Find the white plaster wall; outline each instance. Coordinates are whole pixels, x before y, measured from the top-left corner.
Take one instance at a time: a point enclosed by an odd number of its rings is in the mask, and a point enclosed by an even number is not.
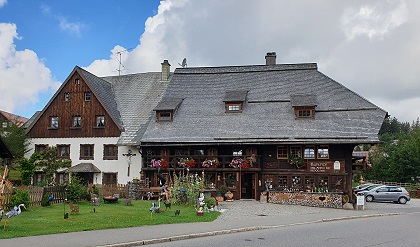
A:
[[[114,173],[118,173],[117,180],[119,184],[124,184],[136,177],[139,178],[141,169],[141,156],[136,147],[132,146],[118,146],[118,160],[103,160],[103,144],[116,144],[118,140],[118,137],[109,137],[105,138],[36,138],[30,139],[29,152],[24,155],[28,158],[34,153],[36,144],[46,144],[50,146],[62,145],[70,145],[70,158],[72,161],[72,166],[82,163],[92,163],[102,172],[94,175],[94,182],[98,184],[102,184],[102,173],[106,173],[110,172]],[[94,144],[94,160],[80,160],[80,144]],[[127,174],[128,166],[128,158],[122,154],[127,154],[129,149],[131,150],[133,155],[131,158],[130,175]]]

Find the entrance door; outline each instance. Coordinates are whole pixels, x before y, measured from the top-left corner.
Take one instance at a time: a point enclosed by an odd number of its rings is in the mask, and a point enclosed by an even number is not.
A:
[[[251,173],[242,173],[241,180],[241,199],[255,199],[255,192],[254,194],[255,186],[255,174]]]

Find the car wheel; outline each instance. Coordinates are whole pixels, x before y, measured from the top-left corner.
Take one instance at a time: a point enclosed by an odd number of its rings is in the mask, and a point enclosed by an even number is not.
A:
[[[367,196],[366,197],[366,201],[368,202],[372,202],[374,198],[372,197],[374,196],[369,195]]]
[[[398,201],[400,204],[406,204],[407,203],[407,199],[404,197],[400,197]]]

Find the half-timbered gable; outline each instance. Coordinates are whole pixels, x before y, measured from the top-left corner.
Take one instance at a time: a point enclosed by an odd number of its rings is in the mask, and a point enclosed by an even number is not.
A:
[[[88,137],[119,137],[122,130],[122,126],[119,114],[112,90],[112,85],[108,82],[95,76],[80,68],[76,67],[34,122],[29,126],[28,133],[31,138],[65,138]]]

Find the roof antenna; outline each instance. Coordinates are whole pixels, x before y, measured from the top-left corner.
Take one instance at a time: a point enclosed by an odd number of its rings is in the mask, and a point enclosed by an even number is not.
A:
[[[182,62],[182,64],[178,63],[182,68],[187,68],[187,62],[185,57]]]
[[[118,73],[118,77],[119,76],[121,75],[121,71],[126,70],[124,64],[123,66],[122,61],[121,54],[127,52],[128,52],[133,49],[131,48],[123,50],[122,50],[115,53],[114,55],[119,63],[119,68],[117,69]],[[118,54],[119,56],[119,57],[117,56]],[[123,69],[120,68],[123,67]]]

